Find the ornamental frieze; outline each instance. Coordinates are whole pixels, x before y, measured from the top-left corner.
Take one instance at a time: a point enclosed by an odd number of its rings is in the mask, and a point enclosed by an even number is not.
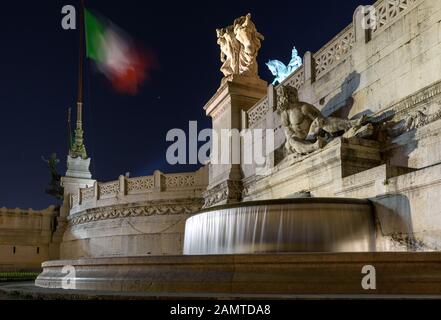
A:
[[[144,217],[156,215],[188,214],[194,213],[200,210],[203,204],[201,200],[192,200],[194,201],[178,202],[155,202],[144,205],[139,205],[130,207],[126,206],[112,206],[90,209],[83,212],[72,215],[68,218],[70,227],[71,226],[92,222],[113,219],[133,217]]]

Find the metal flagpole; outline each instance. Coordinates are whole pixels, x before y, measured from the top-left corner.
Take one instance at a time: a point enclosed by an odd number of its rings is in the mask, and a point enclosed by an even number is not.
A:
[[[74,143],[70,151],[70,153],[73,158],[80,157],[86,160],[87,155],[84,143],[83,134],[82,120],[83,106],[83,98],[84,76],[84,58],[85,54],[84,37],[85,30],[84,29],[84,0],[81,0],[80,10],[79,15],[79,49],[78,84],[77,105],[77,117]]]

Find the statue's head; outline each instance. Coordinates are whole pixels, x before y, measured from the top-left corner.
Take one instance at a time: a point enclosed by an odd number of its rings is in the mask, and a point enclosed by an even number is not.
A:
[[[216,33],[218,38],[220,37],[224,34],[224,30],[222,29],[216,29]]]
[[[283,85],[281,85],[277,90],[277,111],[281,112],[286,110],[290,108],[291,105],[295,104],[299,101],[298,96],[298,92],[296,88],[291,86]]]
[[[293,58],[294,56],[298,56],[298,51],[295,46],[294,48],[293,46],[292,54]]]
[[[266,64],[268,68],[274,76],[278,77],[282,77],[285,75],[286,71],[286,67],[281,61],[277,60],[269,60]]]

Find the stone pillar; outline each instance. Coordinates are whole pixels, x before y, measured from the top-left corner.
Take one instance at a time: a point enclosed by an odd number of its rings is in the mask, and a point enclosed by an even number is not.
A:
[[[270,84],[267,89],[267,94],[269,106],[270,110],[276,110],[277,106],[277,97],[275,89],[273,85],[271,84]]]
[[[355,33],[355,41],[356,45],[363,44],[364,44],[369,41],[370,37],[370,32],[371,30],[366,29],[367,21],[367,15],[369,12],[367,7],[370,7],[368,6],[364,6],[360,5],[355,11],[353,17],[353,22]]]
[[[234,134],[238,134],[246,121],[242,120],[243,115],[263,97],[267,94],[267,83],[259,78],[254,78],[238,75],[234,75],[226,81],[224,81],[216,93],[204,107],[206,114],[212,118],[213,128],[213,143],[212,156],[209,168],[209,184],[207,192],[204,193],[205,201],[205,207],[209,207],[215,205],[233,203],[241,201],[242,189],[242,176],[240,160],[240,156],[242,152],[240,143],[234,143]],[[233,137],[230,136],[227,150],[221,150],[223,135],[225,141],[228,133],[225,129],[232,133]],[[228,160],[225,156],[230,155]],[[217,146],[218,151],[214,150]]]
[[[126,177],[124,175],[120,175],[119,178],[119,190],[118,195],[119,197],[123,197],[127,194],[126,189]]]
[[[157,170],[155,170],[153,175],[154,177],[154,188],[155,192],[159,192],[164,191],[165,187],[165,179],[164,175],[161,171]]]
[[[308,50],[304,55],[303,61],[304,65],[305,83],[309,84],[315,81],[315,61],[314,61],[312,53]]]
[[[70,156],[68,156],[67,169],[66,175],[61,178],[61,184],[64,189],[64,198],[63,205],[60,211],[60,216],[65,218],[69,215],[70,207],[70,199],[72,195],[77,195],[80,188],[88,188],[94,186],[95,180],[91,178],[91,174],[89,170],[90,158],[86,159],[82,159],[81,157],[73,158]]]
[[[79,194],[79,188],[86,188],[94,186],[96,180],[92,179],[89,169],[91,158],[84,159],[80,157],[76,157],[74,158],[69,155],[67,159],[67,171],[65,176],[61,178],[61,184],[64,189],[64,198],[62,206],[60,208],[60,215],[57,220],[58,226],[53,236],[54,242],[61,241],[62,237],[67,225],[67,218],[69,215],[71,207],[71,199],[73,195]]]

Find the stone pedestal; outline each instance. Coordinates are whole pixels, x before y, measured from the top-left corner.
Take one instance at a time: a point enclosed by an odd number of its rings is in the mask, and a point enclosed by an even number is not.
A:
[[[267,94],[267,83],[261,79],[236,75],[223,79],[221,86],[216,93],[204,107],[206,114],[212,118],[213,128],[213,145],[211,162],[209,168],[209,184],[208,189],[204,196],[205,198],[205,208],[217,204],[223,204],[239,202],[241,199],[242,188],[241,155],[240,131],[246,127],[244,114],[262,98]],[[230,142],[225,146],[227,140]]]
[[[64,189],[64,198],[63,203],[60,209],[60,215],[58,218],[58,224],[56,232],[54,234],[54,239],[60,242],[66,229],[67,223],[67,218],[69,214],[71,206],[71,198],[78,193],[80,188],[92,187],[96,181],[93,179],[89,169],[91,158],[83,159],[79,157],[74,158],[69,155],[67,161],[67,171],[65,176],[61,178],[61,184]]]
[[[336,196],[336,192],[341,189],[342,179],[378,166],[382,164],[382,160],[379,143],[375,141],[355,138],[348,139],[342,138],[337,138],[322,149],[302,157],[298,157],[293,154],[286,157],[267,172],[267,176],[254,176],[244,180],[244,191],[243,193],[244,201],[256,201],[266,199],[273,199],[290,198],[301,192],[309,192],[314,197],[323,197]]]
[[[83,159],[79,157],[74,158],[69,155],[67,161],[67,168],[66,177],[78,178],[87,179],[91,179],[92,176],[89,169],[91,158]]]

